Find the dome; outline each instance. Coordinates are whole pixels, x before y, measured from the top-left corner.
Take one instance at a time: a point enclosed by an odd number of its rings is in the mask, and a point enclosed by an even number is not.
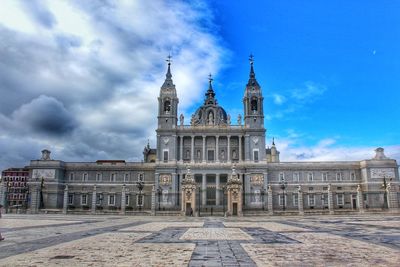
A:
[[[215,97],[215,93],[212,87],[212,80],[210,75],[209,83],[209,87],[205,95],[204,104],[196,110],[196,111],[192,116],[191,125],[195,126],[199,125],[206,126],[230,125],[230,119],[225,110],[220,106],[219,106]]]
[[[196,111],[192,117],[192,125],[204,125],[204,126],[208,125],[212,126],[217,125],[227,125],[228,123],[228,117],[226,112],[222,107],[217,104],[212,104],[210,105],[203,105],[196,110]]]

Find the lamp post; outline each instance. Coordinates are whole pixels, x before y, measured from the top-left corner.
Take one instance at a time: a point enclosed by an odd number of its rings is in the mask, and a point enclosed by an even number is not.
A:
[[[262,203],[262,208],[263,212],[265,209],[264,202],[265,204],[264,200],[265,194],[265,190],[263,186],[261,189]]]
[[[281,190],[282,188],[283,196],[283,211],[285,211],[285,190],[287,186],[287,181],[286,183],[285,178],[283,178],[279,183]]]
[[[201,202],[201,189],[199,186],[199,192],[198,196],[199,194],[198,201],[198,216],[200,217]]]
[[[39,209],[43,209],[44,207],[43,191],[44,187],[44,179],[42,176],[41,180],[40,191],[40,200]]]
[[[225,217],[225,200],[226,186],[222,186],[223,200],[223,213]]]
[[[161,208],[160,204],[161,200],[162,191],[161,187],[159,187],[157,188],[158,202],[158,208],[159,212]]]
[[[143,200],[141,199],[142,193],[143,187],[144,189],[144,185],[143,180],[142,182],[141,180],[137,182],[137,187],[139,191],[138,200],[139,211],[141,211],[141,207],[143,204]]]

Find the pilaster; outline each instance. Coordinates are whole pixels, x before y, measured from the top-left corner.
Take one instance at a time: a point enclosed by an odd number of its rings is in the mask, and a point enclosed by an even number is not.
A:
[[[357,205],[360,213],[363,213],[364,212],[363,193],[361,187],[361,185],[358,185],[357,188]]]
[[[304,215],[304,208],[303,197],[303,193],[300,185],[298,188],[298,205],[299,215]]]
[[[68,185],[65,185],[64,191],[63,202],[63,214],[67,214],[68,206]]]
[[[96,209],[97,193],[97,188],[95,184],[93,187],[92,196],[92,198],[91,213],[94,214],[96,213]]]
[[[267,194],[268,204],[267,202],[268,206],[268,213],[269,215],[273,215],[273,193],[271,185],[269,185],[268,188]]]
[[[329,185],[328,188],[328,204],[329,214],[334,214],[333,201],[333,195],[331,187],[331,185]]]

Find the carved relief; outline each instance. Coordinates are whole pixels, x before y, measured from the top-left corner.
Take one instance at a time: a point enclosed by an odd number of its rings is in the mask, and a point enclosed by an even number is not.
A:
[[[55,170],[53,169],[35,169],[32,174],[32,178],[37,179],[35,178],[39,179],[41,178],[54,179],[55,177]]]
[[[169,174],[164,174],[160,175],[160,184],[163,185],[170,185],[172,182],[172,176]]]
[[[253,185],[263,185],[264,183],[264,176],[261,174],[255,174],[250,177],[250,183]]]
[[[253,138],[252,136],[252,140],[256,146],[258,144],[259,138],[254,136]]]
[[[393,168],[373,168],[370,170],[371,174],[371,178],[395,178],[395,173]]]

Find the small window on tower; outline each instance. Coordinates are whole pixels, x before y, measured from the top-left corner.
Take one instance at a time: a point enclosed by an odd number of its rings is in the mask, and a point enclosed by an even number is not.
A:
[[[171,110],[171,102],[168,100],[167,99],[164,103],[164,112],[165,114],[169,114]]]
[[[256,113],[258,109],[257,104],[257,100],[255,99],[254,98],[251,102],[251,109],[252,113]]]

